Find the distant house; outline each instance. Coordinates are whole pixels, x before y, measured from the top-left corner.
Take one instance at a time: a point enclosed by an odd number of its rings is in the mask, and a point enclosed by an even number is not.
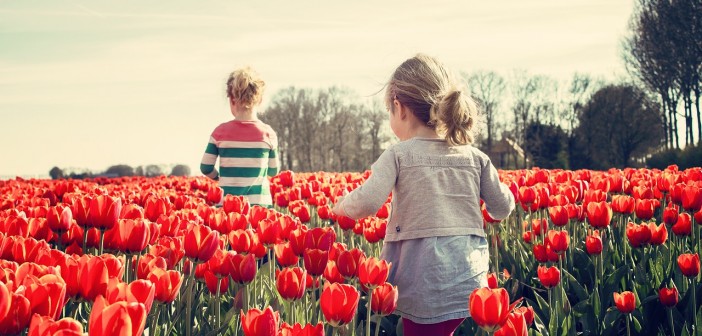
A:
[[[490,158],[494,166],[499,169],[523,169],[529,167],[531,164],[531,160],[525,155],[525,151],[512,139],[503,133],[502,139],[492,144],[492,147],[489,151],[486,147],[484,151]]]

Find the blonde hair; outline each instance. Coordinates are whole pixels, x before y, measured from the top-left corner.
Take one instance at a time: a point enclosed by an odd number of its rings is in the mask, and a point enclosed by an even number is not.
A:
[[[396,69],[387,85],[386,94],[386,99],[391,107],[394,99],[408,107],[417,118],[445,138],[450,146],[471,144],[474,139],[474,126],[478,117],[478,108],[475,102],[454,77],[437,59],[423,54],[417,54],[416,56],[405,61]]]
[[[262,98],[263,92],[265,88],[265,82],[260,78],[259,74],[249,67],[245,67],[236,70],[231,73],[226,83],[227,87],[227,97],[240,102],[244,106],[248,108],[260,103]]]

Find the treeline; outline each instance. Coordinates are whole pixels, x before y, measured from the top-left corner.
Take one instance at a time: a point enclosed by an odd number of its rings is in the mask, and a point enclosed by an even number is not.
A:
[[[79,179],[97,177],[117,177],[134,176],[155,177],[163,175],[178,176],[190,176],[191,172],[190,167],[182,164],[170,165],[150,165],[133,167],[125,164],[109,166],[105,171],[99,172],[95,172],[85,169],[53,167],[49,172],[49,176],[53,179],[68,178]]]
[[[350,89],[335,87],[319,89],[288,87],[275,93],[268,107],[259,117],[276,131],[279,139],[280,160],[282,168],[297,171],[360,171],[368,168],[368,164],[378,157],[389,138],[382,126],[387,118],[384,104],[372,99],[362,99]]]
[[[681,143],[687,146],[699,145],[702,138],[702,119],[700,113],[700,102],[702,78],[702,2],[698,0],[637,0],[636,9],[630,23],[631,32],[624,43],[624,59],[630,74],[640,82],[650,94],[655,95],[662,108],[661,118],[664,133],[663,146],[668,149],[681,149]],[[684,123],[682,131],[677,128],[680,117]],[[681,133],[685,141],[681,142]]]
[[[475,144],[489,154],[494,154],[493,161],[502,168],[518,168],[536,166],[547,168],[583,168],[602,169],[640,165],[643,157],[660,146],[662,136],[659,106],[640,88],[631,83],[606,83],[578,73],[567,83],[560,83],[550,77],[519,72],[506,77],[494,72],[479,71],[462,76],[483,111],[482,133]],[[386,123],[388,116],[380,94],[365,102],[352,91],[335,87],[318,89],[288,87],[275,93],[268,108],[259,116],[279,133],[281,168],[296,171],[360,171],[368,168],[388,144],[392,134]],[[507,154],[514,156],[511,160],[498,160],[497,143],[507,139],[524,149],[524,155],[515,152]]]

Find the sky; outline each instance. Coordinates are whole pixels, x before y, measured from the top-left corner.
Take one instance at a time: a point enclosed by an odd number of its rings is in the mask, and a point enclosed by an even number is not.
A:
[[[187,164],[195,175],[212,128],[231,119],[223,87],[229,73],[239,67],[252,66],[268,83],[261,112],[277,90],[289,86],[319,88],[335,85],[349,87],[362,96],[371,96],[379,91],[396,66],[419,51],[437,57],[454,71],[494,70],[505,74],[516,69],[566,80],[576,72],[611,78],[625,74],[621,47],[634,6],[633,0],[546,0],[384,1],[362,0],[346,2],[320,0],[272,1],[128,1],[0,0],[0,179],[17,176],[45,178],[52,167],[83,168],[98,172],[112,165]]]

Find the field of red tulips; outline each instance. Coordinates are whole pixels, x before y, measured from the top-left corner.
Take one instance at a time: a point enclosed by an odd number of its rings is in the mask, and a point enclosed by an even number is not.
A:
[[[208,179],[175,177],[68,180],[0,180],[0,334],[55,335],[217,335],[401,335],[401,324],[393,313],[399,289],[386,281],[391,265],[378,258],[391,209],[389,200],[374,216],[358,220],[335,217],[330,210],[337,198],[361,184],[370,173],[294,173],[285,171],[270,180],[276,206],[272,209],[249,205],[244,197],[223,196],[221,189]],[[466,301],[472,316],[458,328],[456,335],[487,333],[498,335],[694,335],[698,332],[700,292],[700,225],[702,221],[702,168],[681,171],[672,166],[665,170],[631,169],[603,171],[525,170],[500,172],[501,180],[513,190],[518,209],[504,221],[494,221],[485,213],[485,229],[491,245],[491,272],[487,275],[489,288],[477,289]]]

